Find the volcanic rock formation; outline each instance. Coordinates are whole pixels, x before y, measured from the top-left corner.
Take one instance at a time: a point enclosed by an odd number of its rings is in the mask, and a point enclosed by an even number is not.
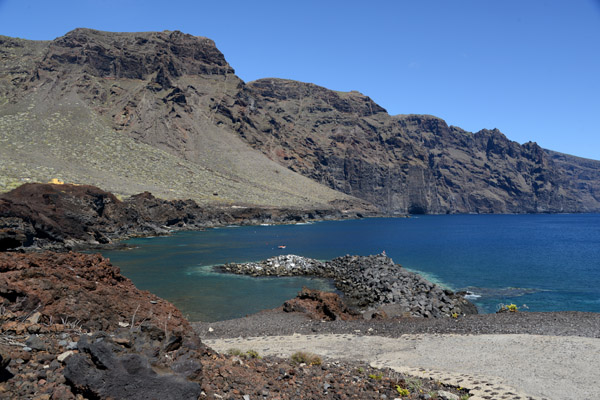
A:
[[[211,40],[173,32],[147,33],[108,33],[85,29],[77,29],[51,42],[37,42],[0,37],[0,189],[10,189],[24,182],[48,182],[54,177],[70,183],[91,184],[118,194],[129,195],[146,191],[166,199],[192,199],[199,203],[208,204],[335,208],[339,202],[360,208],[366,203],[330,189],[277,164],[249,146],[227,127],[222,127],[214,117],[218,103],[228,103],[243,85]]]
[[[132,196],[122,201],[110,193],[93,186],[62,184],[25,184],[7,193],[0,195],[0,251],[22,248],[71,249],[79,246],[104,245],[133,236],[147,236],[168,233],[175,230],[204,228],[231,224],[290,223],[327,219],[356,218],[362,214],[344,213],[329,207],[322,209],[299,209],[213,206],[200,206],[192,200],[176,200],[170,201],[159,199],[147,192]]]
[[[263,79],[247,84],[240,94],[238,104],[224,111],[222,119],[234,129],[249,143],[283,165],[340,191],[372,202],[388,213],[516,213],[596,211],[600,209],[600,162],[548,151],[531,142],[521,145],[506,138],[500,131],[484,129],[474,134],[446,124],[442,119],[427,115],[390,115],[368,97],[357,92],[341,93],[311,84],[279,79]]]
[[[333,279],[336,287],[344,294],[344,301],[347,305],[361,309],[366,317],[396,316],[405,317],[441,317],[455,315],[477,314],[477,308],[462,296],[430,282],[419,275],[405,269],[384,254],[367,256],[343,256],[324,262],[296,255],[287,255],[277,256],[264,261],[237,264],[231,263],[216,267],[219,271],[256,276],[316,276]],[[350,319],[351,312],[333,296],[319,297],[317,292],[303,291],[298,297],[284,305],[284,311],[302,311],[310,315],[325,314],[328,319]],[[322,313],[326,307],[330,312]]]

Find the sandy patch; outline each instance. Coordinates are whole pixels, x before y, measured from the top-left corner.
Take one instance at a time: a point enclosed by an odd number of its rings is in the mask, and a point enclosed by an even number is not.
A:
[[[203,339],[206,344],[218,351],[225,351],[231,348],[252,349],[263,355],[287,357],[299,350],[309,351],[332,359],[363,360],[379,367],[389,367],[399,371],[425,377],[431,377],[471,389],[475,399],[600,399],[600,339],[568,336],[512,335],[445,335],[429,334],[403,335],[398,338],[344,334],[320,334],[313,335],[269,336],[245,338],[215,339]]]

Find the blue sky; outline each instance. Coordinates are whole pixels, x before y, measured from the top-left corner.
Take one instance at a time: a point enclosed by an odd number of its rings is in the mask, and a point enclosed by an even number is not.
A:
[[[240,77],[246,81],[267,77],[287,78],[313,83],[341,91],[357,90],[369,96],[392,114],[418,113],[435,115],[454,125],[473,132],[486,128],[497,128],[517,142],[535,141],[543,147],[588,158],[600,159],[600,0],[489,0],[342,1],[332,0],[287,2],[283,1],[129,1],[97,0],[59,1],[0,0],[0,34],[31,39],[54,39],[79,26],[110,31],[151,31],[176,30],[213,39]]]

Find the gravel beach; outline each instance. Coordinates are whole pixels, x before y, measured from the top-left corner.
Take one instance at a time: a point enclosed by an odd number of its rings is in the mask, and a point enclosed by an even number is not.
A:
[[[468,315],[457,319],[447,318],[426,319],[422,318],[407,318],[396,320],[315,321],[307,318],[303,314],[285,313],[277,309],[251,315],[244,318],[215,322],[192,322],[193,326],[202,339],[283,335],[302,334],[340,334],[373,335],[389,337],[398,337],[405,334],[421,334],[425,333],[438,334],[522,334],[600,338],[600,313],[570,312],[521,312],[513,313]]]
[[[414,318],[382,321],[369,320],[324,322],[311,320],[302,315],[270,310],[239,319],[209,323],[201,322],[192,324],[205,343],[220,352],[232,348],[251,349],[265,355],[284,357],[296,351],[310,351],[330,359],[363,361],[377,367],[387,367],[403,373],[442,381],[471,389],[472,399],[600,399],[600,340],[600,314],[576,312],[531,313],[527,312],[474,315],[453,319],[449,318],[433,319]]]

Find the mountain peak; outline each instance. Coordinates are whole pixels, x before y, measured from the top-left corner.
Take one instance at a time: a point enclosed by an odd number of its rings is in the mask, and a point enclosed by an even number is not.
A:
[[[162,69],[167,70],[172,77],[186,75],[209,74],[225,75],[235,73],[211,39],[194,36],[177,31],[154,32],[113,33],[84,28],[78,28],[50,43],[47,54],[41,64],[41,69],[54,71],[77,68],[81,68],[93,76],[108,78],[144,79]]]

